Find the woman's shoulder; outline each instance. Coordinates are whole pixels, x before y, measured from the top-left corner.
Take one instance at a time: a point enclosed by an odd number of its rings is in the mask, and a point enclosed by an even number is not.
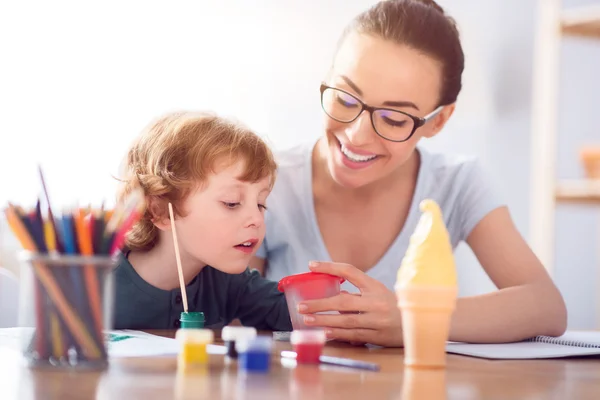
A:
[[[275,160],[277,164],[277,175],[273,189],[269,198],[270,209],[277,208],[280,203],[286,208],[285,204],[289,202],[303,202],[310,197],[307,192],[311,186],[307,183],[307,179],[310,179],[311,169],[311,157],[314,144],[307,143],[297,145],[281,150],[274,151]]]
[[[310,143],[306,143],[296,144],[297,145],[274,151],[275,160],[279,169],[284,171],[293,170],[308,165],[310,161],[310,157],[315,143]]]
[[[484,173],[485,168],[478,156],[456,153],[435,151],[419,148],[422,158],[422,172],[429,176],[431,181],[439,183],[462,181],[475,174]]]
[[[303,143],[281,150],[275,151],[274,154],[277,165],[277,176],[274,190],[277,191],[289,186],[298,187],[301,181],[302,183],[306,176],[310,176],[312,150],[314,145],[309,143]]]
[[[497,203],[501,197],[494,182],[494,178],[483,161],[479,157],[472,155],[422,150],[422,168],[420,172],[422,185],[421,196],[431,197],[443,203],[448,207],[454,207],[465,204],[475,199],[494,199]]]
[[[421,188],[419,200],[429,198],[436,199],[442,210],[455,247],[460,240],[465,240],[475,225],[486,215],[494,209],[505,204],[504,199],[498,192],[491,175],[480,158],[476,156],[427,151],[423,151],[422,176],[423,184]]]

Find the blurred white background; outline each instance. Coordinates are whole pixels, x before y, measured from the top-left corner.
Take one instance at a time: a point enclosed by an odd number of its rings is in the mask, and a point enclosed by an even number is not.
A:
[[[339,34],[353,16],[375,2],[366,0],[288,1],[263,0],[243,1],[174,1],[32,2],[0,1],[0,205],[11,201],[33,205],[40,188],[35,168],[42,164],[54,206],[113,201],[120,162],[129,143],[152,118],[174,109],[209,109],[240,120],[264,136],[276,150],[319,137],[322,124],[318,87],[328,69]],[[454,118],[442,134],[426,144],[432,148],[480,156],[510,207],[518,227],[526,238],[528,234],[532,61],[536,17],[534,0],[443,0],[439,2],[458,21],[466,55],[464,86]],[[600,63],[600,45],[596,42],[568,39],[564,42],[561,85],[559,159],[558,175],[563,178],[584,176],[576,155],[580,145],[600,140],[594,115],[600,99],[600,80],[596,78]],[[591,328],[595,326],[594,290],[598,290],[597,219],[593,208],[558,208],[555,278],[569,305],[569,328]],[[466,246],[457,250],[462,295],[487,292],[494,288]],[[0,222],[0,266],[17,269],[14,254],[18,246]],[[565,8],[594,2],[567,0]]]

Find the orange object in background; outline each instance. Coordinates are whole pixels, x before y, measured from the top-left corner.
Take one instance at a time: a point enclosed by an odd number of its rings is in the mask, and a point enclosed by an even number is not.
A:
[[[580,159],[583,165],[585,172],[587,178],[592,179],[600,179],[600,146],[586,146],[581,149],[580,154]]]

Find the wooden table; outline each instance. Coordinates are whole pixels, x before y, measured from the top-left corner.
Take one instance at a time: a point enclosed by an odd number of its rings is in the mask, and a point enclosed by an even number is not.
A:
[[[452,355],[448,355],[446,370],[404,370],[402,349],[372,349],[329,342],[324,354],[380,363],[381,372],[362,371],[329,366],[295,366],[295,361],[283,360],[277,356],[273,356],[271,372],[266,375],[238,375],[236,365],[225,363],[223,356],[212,356],[208,371],[185,375],[177,373],[176,358],[115,359],[107,371],[80,373],[54,372],[31,370],[20,365],[19,354],[0,347],[0,400],[53,399],[142,399],[146,400],[179,398],[200,399],[350,399],[372,400],[387,399],[459,399],[463,400],[476,399],[600,399],[600,358],[505,361],[495,361]],[[276,352],[291,349],[289,343],[275,342]],[[174,332],[162,333],[166,336],[172,336]]]

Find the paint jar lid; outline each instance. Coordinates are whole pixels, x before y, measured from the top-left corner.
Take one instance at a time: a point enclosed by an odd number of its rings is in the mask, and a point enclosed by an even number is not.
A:
[[[299,344],[324,344],[326,340],[326,335],[324,330],[318,329],[313,329],[309,330],[295,330],[291,332],[290,338],[290,342],[292,345]]]
[[[256,336],[258,337],[247,339],[238,339],[235,344],[236,351],[239,353],[251,352],[266,352],[270,353],[272,349],[272,341],[271,337],[265,336]]]
[[[221,336],[222,341],[232,341],[252,339],[257,336],[257,330],[253,327],[228,326],[227,326],[222,329]]]
[[[184,342],[191,343],[212,343],[214,339],[214,335],[213,331],[208,329],[203,329],[187,328],[177,330],[176,335],[176,339]]]
[[[291,275],[283,278],[278,282],[278,290],[281,292],[285,292],[286,288],[298,284],[306,283],[308,282],[316,284],[320,283],[331,284],[343,283],[345,279],[340,277],[329,274],[316,272],[306,272],[308,273],[303,273]]]
[[[180,328],[203,328],[205,320],[204,314],[201,312],[182,312],[180,315]]]

